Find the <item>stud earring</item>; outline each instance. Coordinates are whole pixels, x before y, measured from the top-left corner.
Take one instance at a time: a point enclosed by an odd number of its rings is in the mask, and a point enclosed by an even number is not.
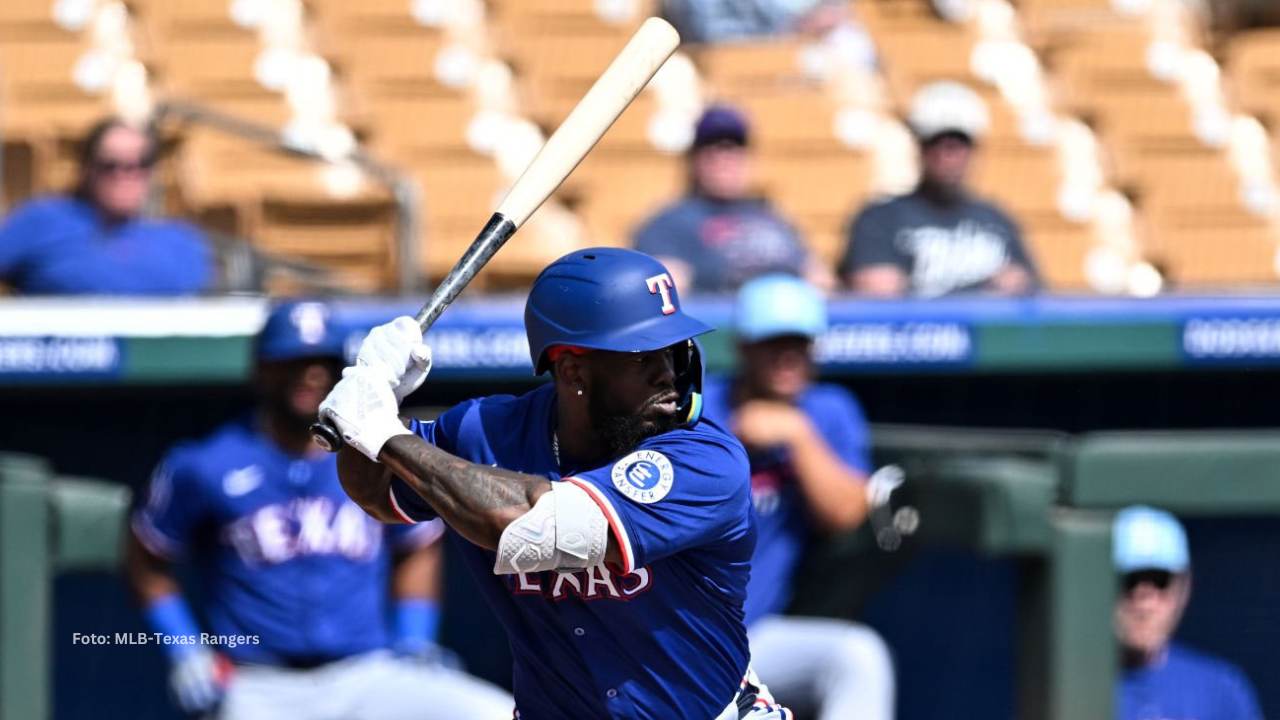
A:
[[[579,389],[577,389],[576,393],[578,396],[582,396],[583,395],[583,391],[580,387]]]

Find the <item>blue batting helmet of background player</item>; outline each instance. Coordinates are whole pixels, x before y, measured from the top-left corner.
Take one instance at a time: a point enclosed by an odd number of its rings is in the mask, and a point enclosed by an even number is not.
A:
[[[682,311],[677,289],[667,268],[651,256],[634,250],[615,248],[589,248],[568,253],[544,269],[534,282],[526,304],[524,318],[535,374],[542,374],[552,366],[547,351],[556,346],[623,352],[647,352],[685,343],[676,359],[677,389],[682,394],[685,422],[696,422],[701,406],[702,364],[700,350],[693,338],[714,329]]]
[[[269,315],[257,339],[256,346],[256,356],[259,361],[282,361],[308,357],[327,357],[342,360],[345,336],[334,320],[331,310],[325,303],[316,301],[290,301],[276,306]]]

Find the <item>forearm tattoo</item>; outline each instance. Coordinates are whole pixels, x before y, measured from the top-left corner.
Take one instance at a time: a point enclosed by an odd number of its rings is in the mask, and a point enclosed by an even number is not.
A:
[[[452,527],[473,542],[493,550],[507,524],[529,510],[539,497],[551,487],[547,478],[469,462],[442,450],[418,437],[405,435],[392,438],[383,448],[380,460],[402,478]]]

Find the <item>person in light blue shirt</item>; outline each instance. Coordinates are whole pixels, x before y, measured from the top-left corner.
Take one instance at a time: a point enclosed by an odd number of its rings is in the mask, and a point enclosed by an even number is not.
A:
[[[1122,591],[1115,608],[1115,626],[1121,648],[1123,673],[1117,692],[1115,716],[1121,720],[1262,720],[1255,692],[1243,671],[1229,663],[1188,648],[1171,640],[1190,597],[1191,580],[1187,535],[1176,518],[1163,510],[1134,505],[1119,512],[1113,526],[1114,563],[1121,577]]]
[[[87,294],[108,295],[190,295],[210,288],[215,276],[212,254],[199,229],[185,222],[142,217],[156,155],[154,139],[147,133],[115,118],[102,121],[89,132],[83,144],[80,181],[72,194],[39,198],[18,207],[0,225],[0,281],[17,293],[39,295]]]
[[[848,532],[861,524],[878,497],[871,483],[870,430],[856,398],[840,385],[814,382],[813,342],[827,327],[825,301],[812,285],[789,275],[767,275],[747,282],[739,291],[734,327],[739,343],[739,366],[735,377],[708,378],[704,386],[704,414],[730,428],[747,449],[758,535],[745,607],[753,663],[769,680],[771,690],[789,706],[810,709],[818,720],[887,720],[893,717],[895,680],[889,651],[877,632],[863,625],[840,619],[786,616],[794,574],[814,532]]]

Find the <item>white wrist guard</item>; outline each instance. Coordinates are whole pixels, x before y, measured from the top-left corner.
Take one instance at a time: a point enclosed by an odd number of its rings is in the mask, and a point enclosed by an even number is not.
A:
[[[529,511],[508,525],[501,536],[493,573],[500,575],[567,569],[581,569],[597,565],[604,561],[608,543],[608,522],[599,507],[582,488],[567,482],[551,482],[551,492],[545,493]]]

